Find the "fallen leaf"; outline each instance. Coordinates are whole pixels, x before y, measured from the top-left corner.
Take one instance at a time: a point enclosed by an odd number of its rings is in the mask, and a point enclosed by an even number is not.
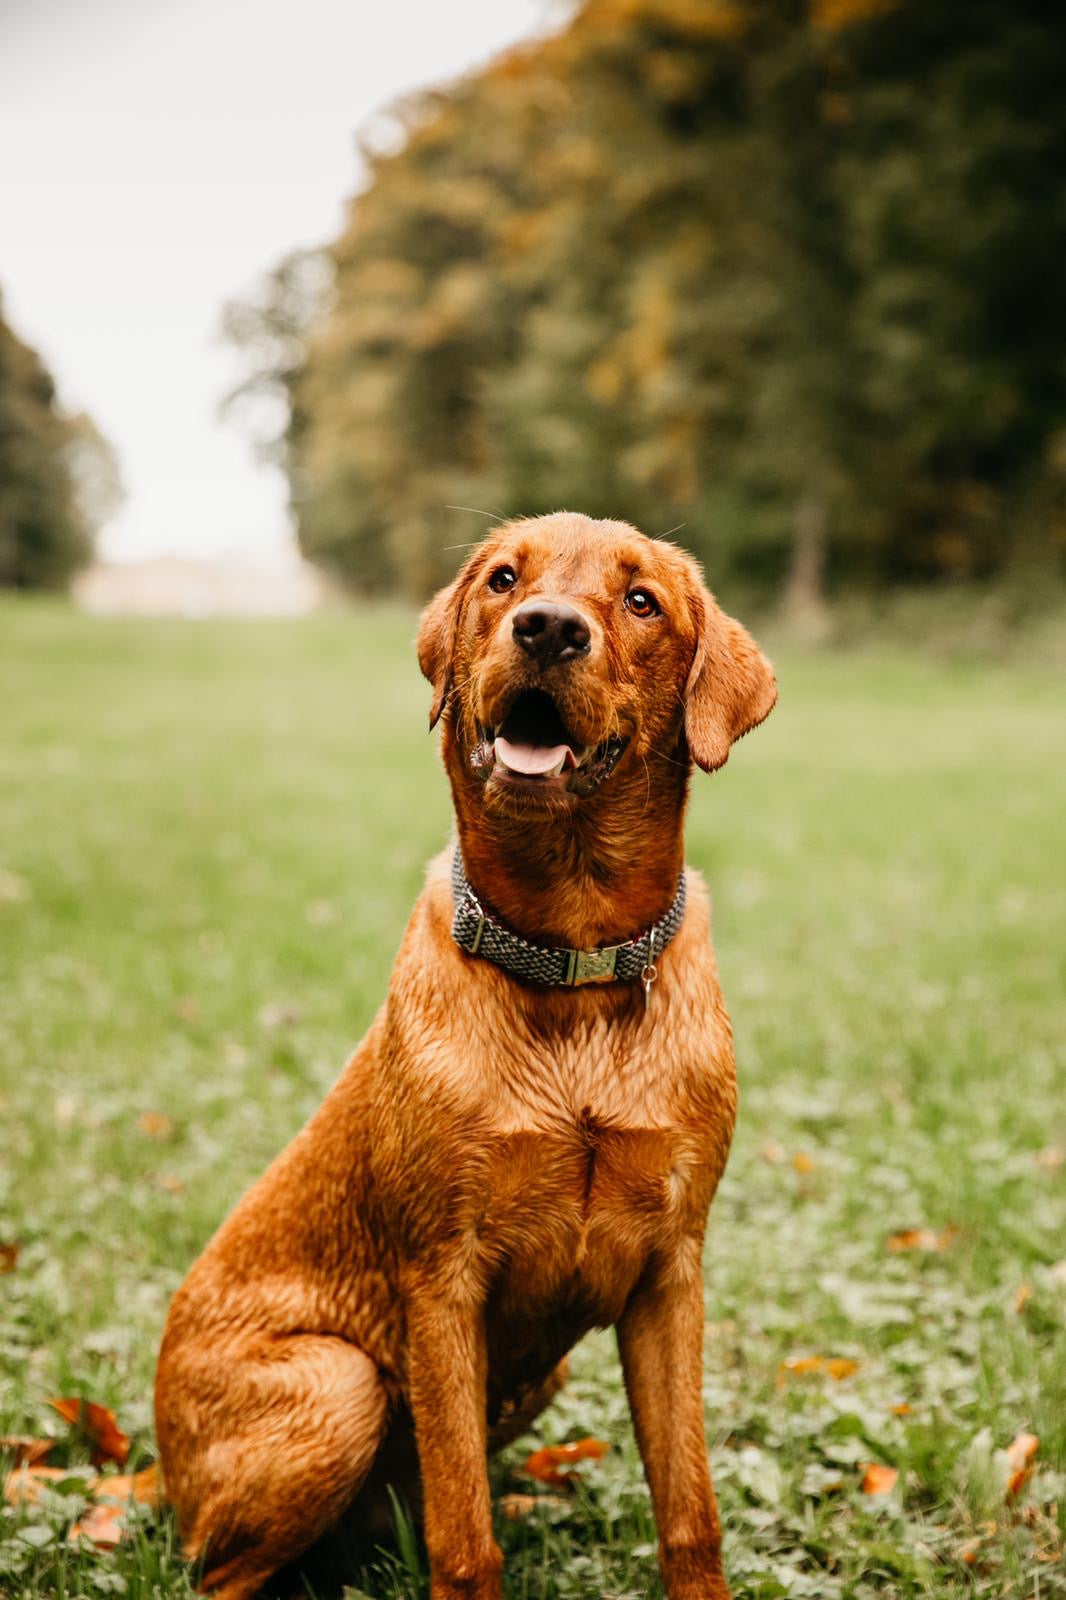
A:
[[[912,1408],[908,1402],[899,1402],[889,1406],[887,1409],[893,1414],[900,1416],[910,1415]]]
[[[67,1536],[69,1542],[85,1539],[100,1548],[111,1548],[120,1544],[126,1530],[126,1519],[121,1507],[107,1504],[94,1504],[87,1511],[81,1520],[71,1527]]]
[[[1023,1430],[1018,1433],[1006,1450],[1006,1454],[1011,1473],[1006,1492],[1006,1497],[1013,1500],[1032,1473],[1031,1462],[1037,1451],[1039,1443],[1038,1436]]]
[[[816,1171],[816,1163],[810,1155],[802,1151],[798,1151],[793,1155],[792,1162],[794,1170],[801,1175],[808,1175]]]
[[[120,1475],[116,1474],[102,1476],[96,1481],[93,1491],[97,1499],[125,1504],[132,1500],[138,1504],[156,1508],[163,1504],[163,1488],[158,1464],[153,1463],[135,1474]]]
[[[790,1357],[781,1362],[778,1383],[786,1382],[789,1377],[816,1374],[826,1374],[838,1382],[852,1375],[859,1370],[859,1361],[849,1358],[812,1355],[801,1357]]]
[[[958,1232],[957,1226],[952,1224],[939,1232],[930,1228],[907,1229],[891,1234],[886,1241],[886,1248],[893,1253],[899,1253],[909,1251],[932,1252],[942,1252],[946,1250]]]
[[[537,1480],[556,1487],[565,1487],[573,1482],[576,1474],[572,1471],[560,1471],[562,1467],[587,1459],[601,1460],[610,1447],[604,1442],[591,1437],[560,1445],[542,1447],[529,1456],[524,1464],[523,1471]]]
[[[89,1442],[92,1463],[98,1466],[106,1462],[113,1462],[120,1466],[124,1465],[128,1457],[130,1445],[129,1439],[118,1427],[114,1411],[99,1404],[76,1397],[51,1399],[49,1403],[68,1423],[83,1429]]]
[[[13,1454],[15,1466],[33,1466],[45,1460],[57,1443],[56,1439],[28,1436],[6,1435],[0,1437],[0,1453]]]
[[[155,1140],[164,1140],[170,1137],[174,1130],[173,1120],[167,1115],[158,1111],[148,1110],[141,1113],[137,1121],[137,1129],[143,1136]]]
[[[512,1493],[500,1497],[498,1504],[503,1515],[510,1521],[518,1521],[532,1514],[540,1507],[555,1508],[566,1506],[568,1502],[560,1496],[548,1494],[538,1495]]]
[[[500,1511],[508,1520],[517,1521],[534,1511],[539,1501],[539,1496],[528,1494],[512,1493],[500,1497],[498,1504]]]
[[[1033,1160],[1036,1165],[1048,1171],[1059,1171],[1066,1162],[1066,1152],[1056,1146],[1048,1146],[1034,1153]]]
[[[863,1493],[872,1496],[889,1494],[897,1483],[899,1474],[897,1468],[877,1463],[865,1463],[861,1487]]]
[[[18,1467],[8,1474],[4,1482],[4,1499],[13,1506],[37,1504],[49,1485],[70,1476],[69,1469],[34,1465]]]
[[[6,1274],[14,1271],[18,1261],[21,1245],[17,1240],[0,1245],[0,1274]]]
[[[1032,1298],[1032,1289],[1028,1283],[1023,1282],[1019,1285],[1014,1299],[1013,1308],[1015,1314],[1021,1314]]]
[[[163,1486],[158,1464],[152,1464],[135,1474],[91,1474],[80,1479],[79,1490],[99,1505],[99,1509],[111,1520],[120,1515],[130,1502],[156,1509],[164,1503]],[[53,1468],[35,1465],[26,1465],[15,1468],[4,1481],[4,1498],[13,1506],[37,1504],[48,1486],[76,1475],[70,1468]],[[96,1542],[116,1542],[106,1539],[99,1541],[89,1527],[90,1512],[79,1528]],[[31,1444],[44,1444],[51,1448],[57,1441],[35,1441]]]

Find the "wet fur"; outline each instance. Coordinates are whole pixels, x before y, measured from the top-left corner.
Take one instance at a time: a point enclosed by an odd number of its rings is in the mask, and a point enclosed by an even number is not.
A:
[[[732,1043],[710,943],[707,894],[691,873],[685,922],[664,957],[648,1011],[639,984],[551,991],[525,986],[452,942],[448,851],[432,863],[403,940],[386,1002],[326,1102],[219,1228],[173,1301],[158,1365],[155,1413],[167,1491],[178,1511],[185,1547],[221,1600],[243,1600],[344,1517],[374,1528],[388,1477],[422,1504],[435,1600],[499,1600],[501,1559],[492,1531],[485,1453],[526,1428],[562,1381],[566,1353],[590,1326],[616,1325],[634,1420],[659,1526],[661,1563],[669,1600],[727,1600],[701,1414],[702,1246],[707,1212],[727,1157],[736,1111]],[[529,939],[586,948],[625,939],[660,916],[671,900],[683,858],[683,816],[691,766],[720,767],[732,742],[770,712],[775,693],[772,671],[747,633],[720,611],[686,554],[622,524],[560,514],[496,529],[423,614],[417,647],[433,696],[467,872],[481,899]],[[588,797],[522,791],[477,773],[469,757],[479,724],[494,726],[509,696],[534,683],[551,691],[573,732],[591,746],[620,731],[630,740],[617,769]],[[589,656],[542,671],[514,645],[509,614],[529,595],[563,597],[590,619]],[[638,580],[656,593],[663,615],[640,620],[624,608],[625,592]],[[486,579],[505,560],[520,576],[514,593],[493,595]]]

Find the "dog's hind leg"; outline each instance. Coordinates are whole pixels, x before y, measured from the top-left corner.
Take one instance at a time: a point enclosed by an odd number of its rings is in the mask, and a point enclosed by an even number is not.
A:
[[[569,1369],[569,1358],[564,1356],[542,1381],[518,1391],[503,1403],[498,1418],[489,1428],[488,1442],[490,1454],[497,1451],[529,1431],[537,1417],[554,1399],[565,1383]]]
[[[201,1586],[217,1600],[248,1600],[274,1571],[293,1561],[340,1518],[359,1492],[380,1445],[387,1423],[388,1401],[376,1366],[361,1350],[338,1338],[311,1333],[266,1339],[229,1360],[225,1349],[200,1353],[194,1369],[183,1363],[180,1351],[161,1360],[157,1399],[157,1419],[168,1498],[177,1506],[187,1556],[202,1563]]]

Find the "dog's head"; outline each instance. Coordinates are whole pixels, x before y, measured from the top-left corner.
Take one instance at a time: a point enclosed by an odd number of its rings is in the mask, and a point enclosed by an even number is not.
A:
[[[771,667],[748,633],[717,606],[692,558],[668,542],[647,537],[625,523],[559,513],[495,529],[475,551],[453,583],[436,595],[422,615],[418,636],[419,665],[434,687],[430,726],[447,710],[449,741],[482,785],[485,806],[510,813],[576,807],[619,773],[657,756],[712,770],[725,763],[732,743],[764,719],[773,707],[777,690]]]

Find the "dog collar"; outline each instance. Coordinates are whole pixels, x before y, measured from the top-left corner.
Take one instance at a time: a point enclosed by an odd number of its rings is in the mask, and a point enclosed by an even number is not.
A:
[[[685,873],[681,873],[673,901],[663,917],[643,932],[618,945],[583,950],[534,944],[506,926],[477,899],[466,875],[460,849],[456,845],[452,867],[453,915],[452,937],[467,953],[484,958],[517,977],[547,986],[576,987],[591,983],[643,981],[646,999],[657,976],[656,962],[678,931],[684,916],[686,901]]]

